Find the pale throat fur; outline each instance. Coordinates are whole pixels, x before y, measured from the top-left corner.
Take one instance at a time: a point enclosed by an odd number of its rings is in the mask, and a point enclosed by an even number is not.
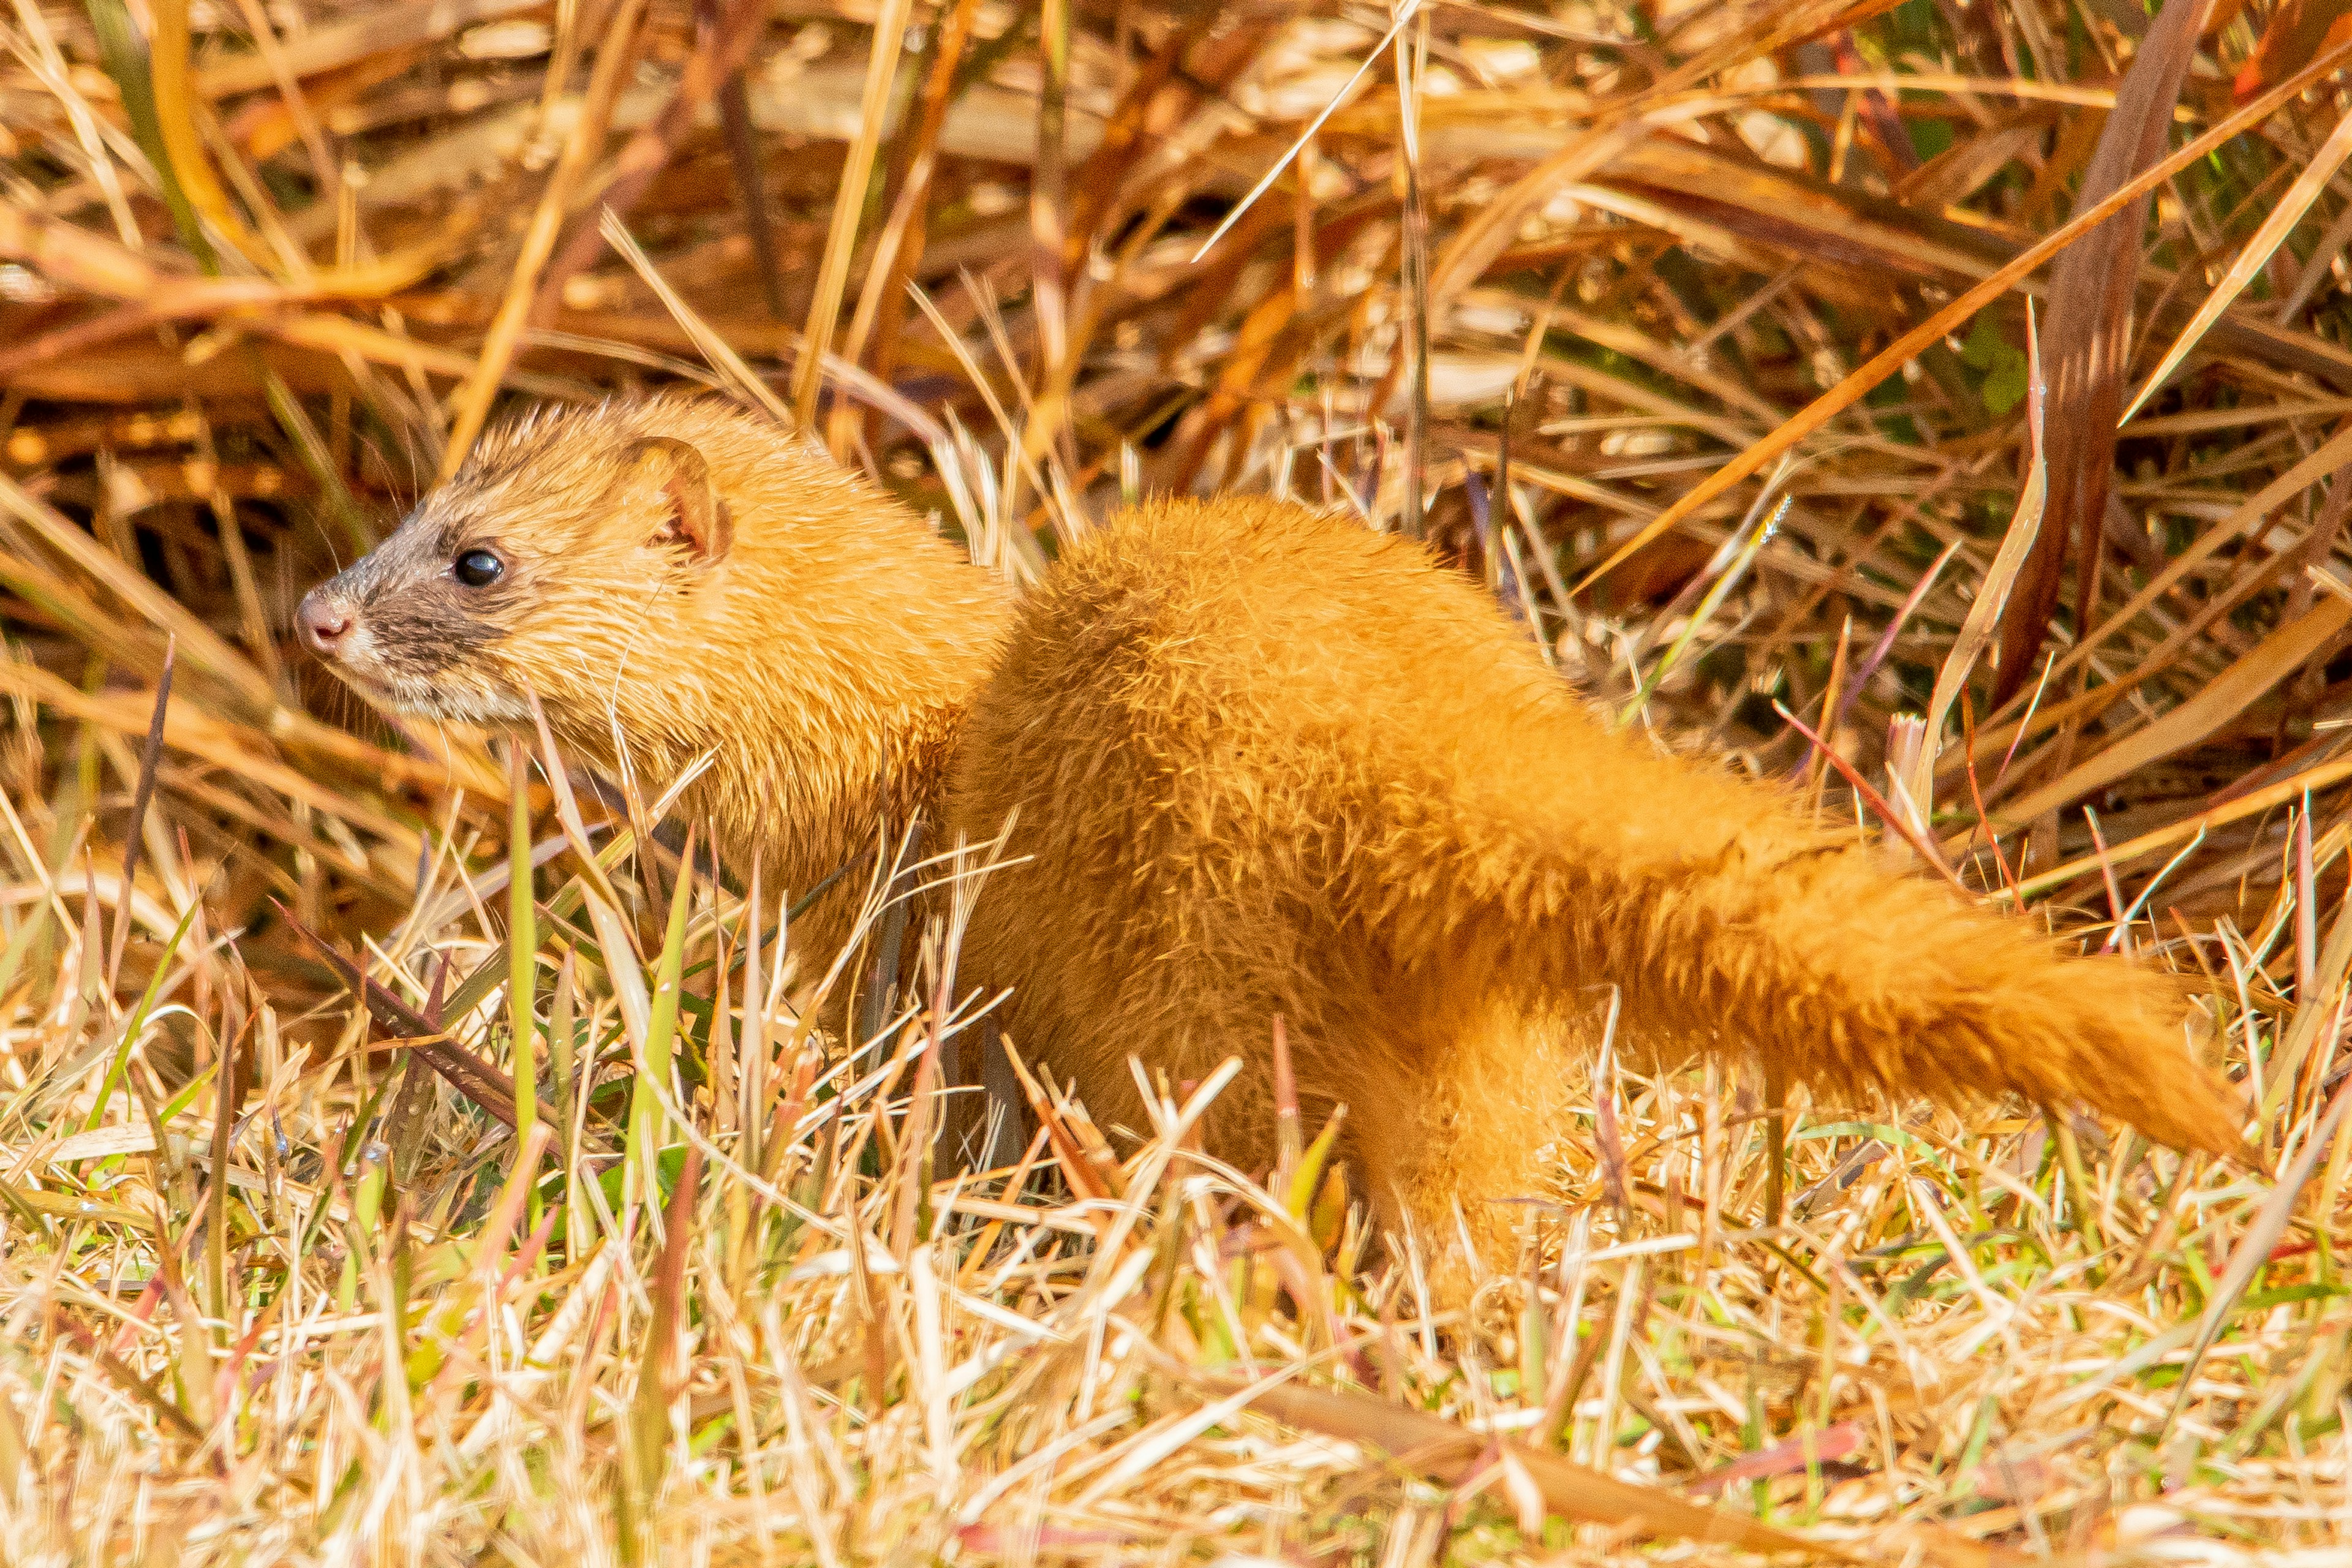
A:
[[[455,479],[433,491],[374,553],[315,591],[301,607],[303,634],[331,668],[359,689],[410,714],[527,728],[533,695],[564,745],[654,799],[707,752],[712,760],[684,797],[679,815],[713,831],[730,865],[747,875],[756,853],[770,889],[804,892],[916,816],[938,823],[956,729],[992,662],[1012,616],[1009,594],[900,503],[803,442],[780,441],[773,426],[712,400],[666,399],[541,410],[488,436]]]

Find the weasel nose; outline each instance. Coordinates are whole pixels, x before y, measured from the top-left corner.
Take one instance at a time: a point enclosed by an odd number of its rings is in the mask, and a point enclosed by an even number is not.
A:
[[[348,607],[326,595],[322,590],[314,590],[303,598],[298,611],[297,620],[302,638],[313,651],[322,656],[332,657],[337,653],[341,640],[352,629],[353,619]]]

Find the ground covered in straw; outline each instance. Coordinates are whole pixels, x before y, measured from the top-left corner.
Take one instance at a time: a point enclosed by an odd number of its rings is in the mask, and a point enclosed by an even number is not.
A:
[[[1366,5],[954,0],[17,0],[0,28],[0,1561],[1529,1563],[1802,1552],[1892,1561],[2342,1561],[2352,1547],[2352,1289],[2344,1279],[2352,678],[2352,228],[2341,0],[1958,0]],[[1140,490],[1271,490],[1419,533],[1521,616],[1565,676],[1666,745],[1712,746],[2009,904],[2179,971],[2248,1108],[2246,1161],[2188,1160],[2084,1118],[1768,1097],[1743,1076],[1599,1058],[1556,1145],[1563,1180],[1461,1311],[1438,1309],[1425,1267],[1449,1238],[1370,1236],[1318,1129],[1298,1129],[1271,1173],[1217,1164],[1192,1131],[1229,1079],[1155,1087],[1151,1126],[1106,1127],[1034,1080],[1012,1164],[967,1170],[938,1065],[972,1027],[933,987],[945,940],[893,987],[865,947],[781,958],[777,912],[691,853],[665,803],[485,736],[362,710],[286,635],[300,591],[371,542],[503,407],[682,381],[774,404],[1020,584],[1076,529]]]

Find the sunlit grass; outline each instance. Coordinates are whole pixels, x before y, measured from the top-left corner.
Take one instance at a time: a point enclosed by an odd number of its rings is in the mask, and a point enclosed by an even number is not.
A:
[[[2263,103],[2165,177],[2137,261],[2092,282],[2131,293],[2133,349],[2105,368],[2126,424],[2087,633],[2068,577],[2035,656],[1990,667],[2095,381],[2064,371],[2085,299],[2015,259],[2083,215],[2095,136],[2149,35],[2132,5],[1214,7],[602,5],[94,3],[0,19],[0,1557],[11,1562],[1340,1562],[1370,1567],[1737,1555],[1804,1540],[1881,1560],[2336,1558],[2352,1516],[2342,1015],[2352,943],[2345,906],[2347,369],[2342,97],[2288,6],[2245,5],[2183,47],[2171,151]],[[1554,1148],[1565,1184],[1454,1313],[1428,1287],[1439,1237],[1380,1237],[1277,1079],[1274,1171],[1218,1165],[1193,1130],[1234,1079],[1147,1087],[1150,1125],[1102,1128],[1030,1070],[992,1170],[969,1169],[983,1116],[940,1088],[988,999],[949,993],[954,924],[918,916],[913,969],[881,984],[899,840],[841,874],[866,920],[849,952],[785,952],[813,890],[711,865],[669,779],[621,787],[568,768],[548,740],[399,722],[324,682],[282,634],[295,595],[372,541],[508,402],[685,380],[785,409],[1020,586],[1076,531],[1146,489],[1269,491],[1414,528],[1523,618],[1563,675],[1669,745],[1712,743],[1843,818],[1899,813],[1916,857],[2194,981],[2202,1048],[2248,1089],[2261,1170],[2185,1159],[2088,1121],[1797,1100],[1784,1115],[1742,1074],[1594,1062]],[[1731,466],[1754,471],[1588,587],[1587,574]],[[877,15],[910,23],[888,124],[868,49]],[[2020,274],[1972,315],[1952,303],[2006,267]]]

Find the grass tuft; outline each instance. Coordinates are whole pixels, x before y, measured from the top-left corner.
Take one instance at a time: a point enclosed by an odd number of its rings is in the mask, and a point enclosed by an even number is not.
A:
[[[999,1563],[1724,1561],[1780,1552],[1975,1566],[2017,1558],[2333,1562],[2351,1545],[2352,1282],[2346,1279],[2352,796],[2352,364],[2341,6],[2253,2],[2183,25],[2109,3],[1254,5],[277,0],[94,2],[0,17],[0,1556],[11,1562]],[[1487,583],[1565,676],[1666,745],[1713,745],[1964,889],[2177,970],[2197,994],[2198,1047],[2248,1089],[2260,1169],[2181,1157],[2074,1117],[1817,1103],[1727,1071],[1600,1058],[1554,1149],[1567,1181],[1457,1315],[1431,1310],[1425,1238],[1371,1236],[1327,1127],[1302,1127],[1272,1018],[1274,1171],[1216,1166],[1194,1131],[1240,1068],[1151,1094],[1149,1126],[1108,1129],[1015,1059],[1036,1131],[995,1139],[938,1086],[979,1012],[954,991],[955,920],[929,933],[915,971],[875,984],[892,875],[847,953],[790,952],[758,866],[716,879],[668,781],[575,776],[547,734],[495,737],[362,710],[287,636],[299,593],[373,539],[507,407],[684,381],[798,419],[1020,585],[1125,498],[1226,488],[1345,508]],[[2073,488],[2104,408],[2124,410],[2103,514]],[[848,1038],[812,1022],[856,977]],[[907,878],[973,875],[898,843]]]

